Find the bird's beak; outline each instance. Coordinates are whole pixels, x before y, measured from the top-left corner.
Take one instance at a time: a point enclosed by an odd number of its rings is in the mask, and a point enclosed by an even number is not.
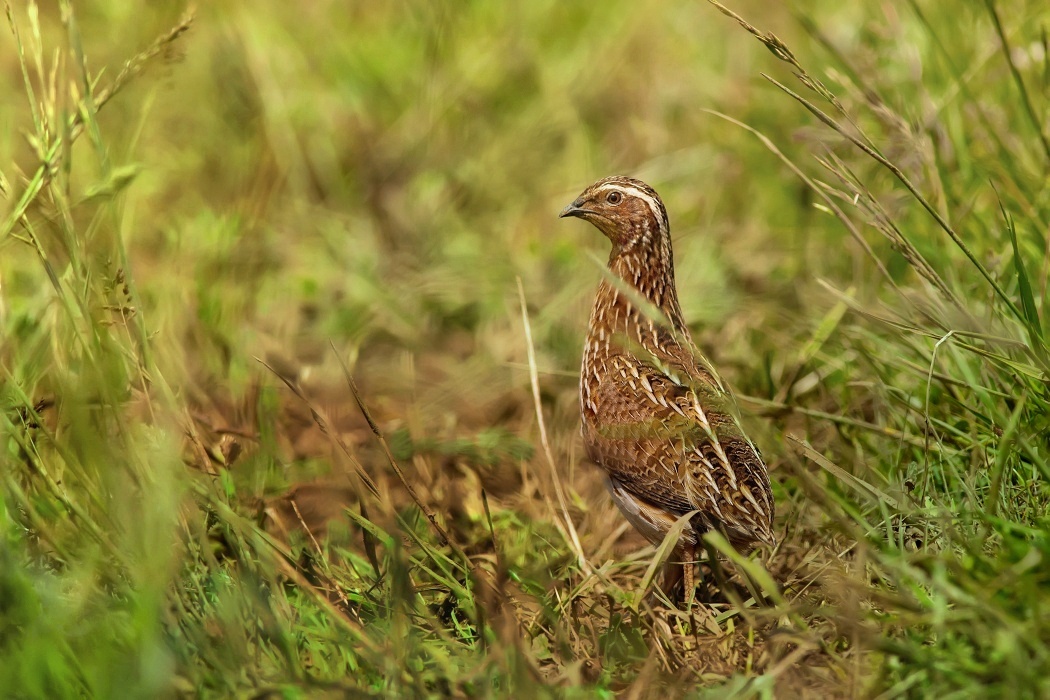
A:
[[[564,208],[559,215],[559,218],[574,217],[582,218],[589,211],[583,208],[584,201],[583,198],[579,198]]]

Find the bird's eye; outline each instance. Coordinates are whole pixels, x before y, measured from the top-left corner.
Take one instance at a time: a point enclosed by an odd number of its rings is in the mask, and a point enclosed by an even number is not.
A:
[[[620,192],[616,191],[611,191],[607,196],[607,202],[612,205],[617,205],[623,200],[623,196]]]

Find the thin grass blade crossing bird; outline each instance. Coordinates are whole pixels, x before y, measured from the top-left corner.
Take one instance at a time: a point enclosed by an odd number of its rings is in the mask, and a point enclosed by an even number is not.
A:
[[[604,470],[608,489],[625,518],[649,541],[658,545],[679,517],[697,511],[680,538],[665,571],[663,587],[669,596],[683,578],[686,598],[694,591],[693,564],[703,533],[717,529],[739,551],[748,552],[758,543],[776,546],[773,532],[774,502],[765,464],[740,427],[731,397],[714,370],[693,345],[677,297],[669,222],[665,207],[654,189],[639,180],[615,175],[595,182],[561,212],[560,217],[578,217],[596,226],[612,243],[607,277],[600,282],[589,323],[580,379],[582,431],[588,456]]]

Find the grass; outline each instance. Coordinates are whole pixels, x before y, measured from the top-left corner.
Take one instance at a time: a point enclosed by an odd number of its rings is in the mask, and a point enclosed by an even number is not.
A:
[[[1050,444],[1046,308],[1050,261],[1050,67],[1044,3],[1019,2],[763,3],[678,5],[651,0],[601,5],[458,3],[206,5],[195,12],[143,3],[12,4],[0,57],[0,197],[0,686],[18,697],[314,696],[625,697],[1044,697],[1050,694]],[[576,387],[580,347],[604,241],[555,215],[588,182],[615,171],[640,175],[661,191],[672,217],[681,300],[700,344],[740,396],[774,479],[781,546],[747,560],[725,550],[727,569],[752,581],[753,597],[676,611],[647,596],[660,555],[623,524],[579,447]]]

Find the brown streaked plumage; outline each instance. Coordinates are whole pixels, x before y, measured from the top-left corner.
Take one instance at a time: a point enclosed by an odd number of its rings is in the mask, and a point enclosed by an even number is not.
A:
[[[692,595],[694,558],[702,533],[714,529],[722,532],[733,546],[747,552],[757,543],[776,544],[772,529],[774,506],[767,470],[759,454],[741,430],[730,396],[713,369],[693,347],[677,298],[669,224],[665,208],[654,190],[639,180],[614,175],[594,183],[559,214],[585,219],[612,241],[608,275],[599,286],[590,321],[581,374],[582,430],[588,456],[605,471],[610,492],[622,513],[651,542],[658,545],[677,519],[692,511],[698,511],[676,545],[675,554],[686,566],[668,565],[664,584],[669,593],[684,572],[687,596]]]

